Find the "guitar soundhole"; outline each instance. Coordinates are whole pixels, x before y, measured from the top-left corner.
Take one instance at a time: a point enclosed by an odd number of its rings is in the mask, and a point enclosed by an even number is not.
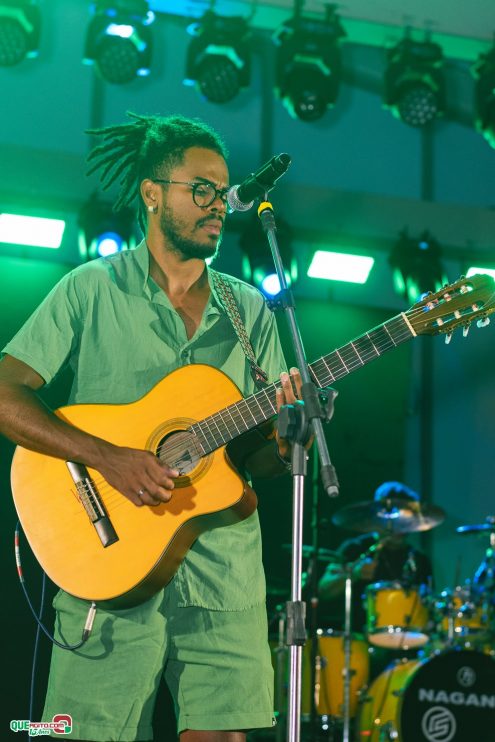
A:
[[[157,448],[157,454],[161,461],[165,463],[169,466],[178,470],[181,476],[186,476],[196,468],[201,459],[201,455],[194,436],[190,433],[186,431],[177,431],[169,434],[161,439]]]

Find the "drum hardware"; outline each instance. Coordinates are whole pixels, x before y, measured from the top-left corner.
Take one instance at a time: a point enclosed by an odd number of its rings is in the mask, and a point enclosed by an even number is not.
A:
[[[448,645],[454,644],[458,641],[475,640],[483,640],[489,633],[491,608],[481,590],[477,589],[470,583],[466,581],[465,585],[458,586],[453,590],[443,590],[435,601],[434,608],[438,635],[445,638]]]
[[[387,742],[391,740],[397,740],[399,736],[397,731],[392,723],[393,722],[387,722],[380,730],[379,742]]]
[[[476,571],[473,579],[457,585],[454,589],[445,589],[433,600],[432,609],[437,636],[445,648],[472,647],[485,650],[493,631],[493,622],[495,610],[495,516],[488,516],[483,524],[465,525],[456,528],[457,533],[463,535],[487,535],[489,541],[484,557]]]
[[[336,562],[342,560],[338,552],[326,548],[320,547],[316,549],[312,546],[306,544],[302,546],[302,556],[305,558],[314,558],[318,561],[323,562]],[[292,544],[282,544],[282,549],[290,551],[292,550]]]
[[[483,524],[468,525],[460,526],[456,528],[456,532],[460,534],[483,533],[495,534],[495,516],[487,516]]]

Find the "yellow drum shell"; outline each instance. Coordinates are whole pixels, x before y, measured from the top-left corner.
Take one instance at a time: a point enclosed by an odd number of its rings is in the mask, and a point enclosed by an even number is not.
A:
[[[420,660],[415,659],[406,661],[397,660],[376,678],[370,686],[366,698],[362,704],[359,715],[359,731],[368,742],[380,742],[383,727],[390,723],[396,728],[398,713],[397,709],[400,697],[409,679],[420,664]]]
[[[424,645],[429,640],[426,631],[429,617],[428,610],[421,597],[419,586],[404,587],[400,582],[378,582],[368,586],[365,591],[365,604],[367,619],[367,634],[369,642],[376,646],[398,649],[409,649]]]
[[[343,718],[344,690],[344,637],[342,632],[326,629],[317,629],[317,652],[315,664],[315,686],[312,690],[311,669],[312,641],[308,640],[303,648],[302,659],[301,711],[303,718],[311,714],[312,693],[314,693],[316,711],[319,716],[326,715]],[[360,690],[367,685],[369,677],[369,656],[367,643],[363,635],[353,634],[351,640],[351,672],[349,705],[351,718],[357,714]],[[275,670],[275,711],[280,714],[287,714],[287,699],[289,676],[289,648],[285,646],[281,648],[271,641],[272,657]],[[277,672],[277,663],[280,657],[279,652],[283,653],[282,661]]]

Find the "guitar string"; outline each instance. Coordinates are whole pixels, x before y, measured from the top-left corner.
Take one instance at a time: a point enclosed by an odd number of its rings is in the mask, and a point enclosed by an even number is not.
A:
[[[386,342],[381,342],[381,348],[379,342],[374,343],[368,338],[369,346],[366,354],[361,350],[360,354],[355,347],[357,341],[353,341],[349,346],[353,345],[351,360],[347,359],[347,363],[343,362],[339,370],[344,369],[344,374],[361,366],[370,360],[380,355],[380,351],[383,352],[403,341],[404,339],[396,334],[394,343],[391,337],[386,337]],[[232,409],[237,408],[237,412],[244,425],[246,430],[268,419],[265,413],[260,421],[248,407],[248,400],[241,400],[230,408]],[[276,409],[269,396],[269,393],[274,391],[276,387],[280,386],[280,381],[265,389],[253,396],[259,410],[263,412],[260,400],[265,404],[269,403],[269,416],[274,416],[276,413]],[[115,498],[109,497],[106,503],[107,509],[112,507],[114,502],[122,502],[122,496],[106,483],[104,479],[101,480],[102,484],[99,487],[99,480],[95,477],[92,481],[98,486],[101,493],[110,490],[115,494]],[[214,432],[202,430],[204,438],[208,442],[206,433],[209,433],[213,439],[214,446],[213,450],[226,443],[225,437],[221,435],[220,441],[216,441]],[[180,452],[183,448],[182,444],[175,446],[169,446],[168,453],[172,462],[175,453]],[[254,425],[248,424],[239,408],[242,404],[249,413],[253,420]],[[239,431],[238,425],[235,424],[235,420],[233,419],[235,430],[224,421],[224,426],[230,433]],[[329,376],[329,368],[324,359],[320,359],[312,365],[323,364]],[[230,413],[229,407],[215,413],[215,415],[209,417],[220,416],[220,420],[225,411]],[[208,426],[209,424],[209,418],[205,418],[202,424]],[[335,379],[337,374],[331,374],[329,381]],[[405,337],[406,340],[411,334],[408,328]],[[341,349],[340,357],[344,358],[344,349]],[[201,424],[196,424],[190,428],[199,427],[201,431]],[[163,447],[159,447],[158,452],[160,454]],[[264,394],[265,399],[261,398]],[[220,431],[217,424],[216,428]],[[389,323],[394,321],[390,319]],[[380,330],[384,328],[376,328]]]
[[[391,337],[387,338],[386,343],[373,343],[370,336],[375,332],[382,332],[387,330],[387,326],[391,326],[395,322],[405,323],[402,315],[398,315],[382,325],[352,341],[346,346],[316,361],[312,366],[315,376],[319,376],[316,372],[316,366],[324,366],[327,370],[328,381],[332,382],[337,378],[350,372],[363,365],[392,347],[405,341],[400,336],[396,336],[395,340]],[[250,414],[253,419],[254,425],[264,421],[267,417],[263,416],[261,420],[257,420],[256,417],[249,408],[248,400],[241,400],[231,406],[215,413],[204,420],[200,423],[197,423],[189,428],[198,427],[203,435],[204,439],[208,442],[207,433],[213,438],[214,447],[206,453],[209,453],[227,442],[222,434],[215,420],[216,417],[223,421],[223,426],[230,434],[240,432],[229,409],[237,410],[241,420],[246,426],[247,431],[253,426],[247,425],[242,413],[238,408],[243,404]],[[337,353],[342,362],[341,368],[337,368],[336,372],[332,373],[326,359]],[[180,452],[184,447],[180,444],[176,446],[169,447],[168,453],[172,461],[176,452]],[[207,429],[211,421],[213,421],[220,435],[220,441],[216,440],[214,431],[203,430],[206,425]],[[230,428],[229,424],[222,420],[222,416],[225,412],[229,413],[234,423],[235,430]],[[369,342],[371,347],[372,353],[367,350],[359,352],[356,347],[364,341]],[[108,484],[105,488],[106,480],[101,480],[100,490],[109,489],[115,492]],[[276,411],[268,397],[267,399],[270,404],[269,414],[275,415]],[[415,313],[425,314],[428,311],[423,308],[409,313],[410,316]],[[259,394],[250,398],[255,401],[259,408],[263,412],[258,398]],[[263,392],[271,391],[281,384],[275,384]],[[406,333],[406,340],[411,334],[409,329]],[[348,355],[347,364],[344,359],[346,351]],[[156,451],[160,456],[162,446]],[[94,478],[93,482],[98,486],[98,481]],[[352,354],[349,361],[349,350]],[[121,499],[121,495],[116,493],[119,499]],[[113,501],[109,498],[109,505]],[[342,365],[344,372],[342,375]]]
[[[321,386],[326,386],[378,357],[388,350],[401,344],[413,336],[402,313],[354,339],[344,346],[313,362],[310,367]],[[245,427],[244,433],[277,414],[269,395],[273,394],[276,388],[281,386],[281,382],[276,382],[249,398],[240,400],[232,405],[217,412],[192,425],[185,433],[196,427],[208,444],[209,450],[205,450],[204,446],[198,441],[205,454],[210,453],[226,443],[241,432],[233,416],[232,411],[237,413]],[[94,477],[92,481],[100,493],[110,490],[116,497],[109,496],[105,505],[107,510],[116,503],[122,502],[122,495],[108,484],[104,478]],[[166,442],[157,448],[158,457],[166,446],[171,462],[183,449],[183,443],[171,444]],[[404,314],[411,322],[419,315],[427,316],[429,311],[428,307],[423,306],[417,309],[412,309]],[[255,401],[263,417],[259,421],[249,407],[250,400]],[[395,323],[402,326],[401,333],[393,337],[388,331]],[[242,404],[253,419],[253,423],[247,423],[239,408]],[[389,336],[383,341],[373,342],[372,335],[385,332]],[[216,441],[215,433],[208,429],[213,421],[220,437],[220,442]],[[332,372],[329,364],[338,356],[340,363]],[[215,419],[220,419],[222,426],[229,434],[226,439]],[[227,413],[232,419],[233,427],[221,417]],[[259,401],[269,404],[268,416]],[[208,443],[208,434],[213,440],[213,449]],[[367,348],[358,350],[363,343],[367,343]],[[477,311],[476,303],[472,303],[472,308]],[[326,378],[319,378],[323,371]],[[262,398],[263,393],[267,399]]]

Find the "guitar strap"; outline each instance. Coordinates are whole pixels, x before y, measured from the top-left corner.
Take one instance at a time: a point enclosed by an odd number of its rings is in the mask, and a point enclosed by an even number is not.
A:
[[[253,380],[259,389],[263,388],[268,382],[268,377],[258,364],[249,338],[244,325],[240,316],[239,311],[230,283],[216,271],[210,269],[209,273],[213,280],[214,287],[229,318],[249,364]]]

